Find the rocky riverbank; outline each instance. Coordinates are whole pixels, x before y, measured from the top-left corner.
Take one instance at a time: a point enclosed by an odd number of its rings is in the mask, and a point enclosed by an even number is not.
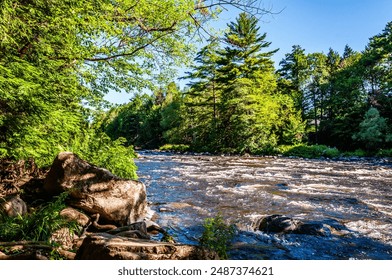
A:
[[[182,244],[176,244],[168,235],[164,229],[149,219],[146,195],[146,189],[143,183],[133,180],[125,180],[115,176],[108,171],[90,164],[72,153],[63,152],[59,154],[49,170],[42,170],[37,168],[33,161],[13,163],[5,161],[1,162],[0,187],[0,204],[3,235],[0,239],[0,259],[133,259],[148,259],[152,260],[173,259],[218,259],[217,255],[198,246]],[[44,209],[49,209],[47,205],[57,205],[59,198],[64,197],[63,201],[64,205],[63,209],[53,208],[53,213],[47,213],[68,222],[61,227],[48,227],[54,230],[46,240],[40,235],[40,240],[16,239],[12,235],[12,229],[5,228],[8,222],[13,221],[15,226],[29,220],[38,212]],[[162,237],[162,241],[156,241],[157,237]],[[36,224],[35,229],[43,225]]]

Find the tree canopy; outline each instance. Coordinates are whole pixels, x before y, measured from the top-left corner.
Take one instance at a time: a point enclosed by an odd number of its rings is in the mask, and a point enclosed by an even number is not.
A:
[[[25,1],[3,0],[0,5],[0,156],[15,159],[34,157],[40,165],[48,165],[56,153],[64,149],[79,150],[81,154],[91,155],[92,151],[82,150],[94,147],[94,145],[81,145],[82,139],[93,142],[97,139],[105,139],[105,145],[113,145],[121,149],[123,141],[110,143],[97,122],[96,110],[104,105],[103,95],[111,90],[119,90],[131,91],[154,86],[165,78],[171,77],[172,69],[187,60],[193,48],[190,38],[203,31],[206,22],[216,17],[222,7],[229,5],[258,12],[263,10],[256,5],[258,1],[244,1],[144,0],[93,1],[89,0],[45,0]]]

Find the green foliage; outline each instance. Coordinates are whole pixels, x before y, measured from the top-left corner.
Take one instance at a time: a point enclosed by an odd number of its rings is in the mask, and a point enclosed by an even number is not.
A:
[[[337,148],[331,148],[327,146],[323,145],[314,145],[310,146],[301,144],[302,145],[290,146],[284,146],[278,147],[281,149],[279,149],[282,154],[286,156],[294,156],[306,158],[318,158],[322,157],[333,158],[339,157],[341,154]]]
[[[204,230],[200,239],[200,245],[206,248],[216,251],[221,259],[228,259],[227,251],[233,238],[235,234],[235,229],[234,225],[228,225],[225,223],[221,214],[219,214],[213,218],[207,218],[204,222],[203,226]]]
[[[49,242],[52,235],[55,231],[61,228],[66,227],[73,231],[77,231],[78,229],[76,222],[69,222],[60,216],[60,212],[66,207],[64,203],[68,193],[64,193],[54,199],[55,200],[40,207],[32,213],[26,214],[25,216],[9,217],[4,215],[0,217],[1,218],[0,229],[0,236],[3,241],[17,241],[24,240]]]
[[[359,141],[364,142],[366,147],[370,150],[374,150],[378,148],[382,147],[382,145],[385,141],[386,137],[386,132],[387,126],[386,119],[380,116],[379,111],[375,108],[370,108],[364,117],[364,120],[360,123],[359,127],[359,131],[353,135],[353,139]]]
[[[342,155],[346,157],[365,157],[369,155],[369,153],[361,149],[355,149],[357,150],[353,151],[344,152]]]
[[[215,17],[219,10],[220,3],[215,3],[209,8],[195,5],[194,0],[177,1],[173,0],[127,0],[111,1],[71,0],[67,1],[57,0],[18,1],[3,0],[0,7],[0,157],[7,157],[15,160],[34,157],[39,166],[48,165],[59,151],[67,147],[73,150],[80,149],[72,146],[77,138],[81,138],[92,117],[89,108],[99,108],[104,105],[102,98],[109,90],[124,90],[129,91],[148,87],[153,88],[153,82],[172,77],[171,67],[186,62],[191,51],[192,47],[187,38],[203,23]],[[124,152],[127,157],[129,153],[122,149],[119,142],[109,143],[104,135],[97,135],[97,141],[89,141],[95,147],[81,150],[95,161],[111,168],[116,165],[124,165],[127,161],[120,159],[117,164],[115,157]],[[153,129],[159,128],[160,111],[151,110],[152,114],[148,116],[142,126],[149,141],[154,135],[162,135]],[[108,152],[103,156],[94,156],[91,151]],[[134,176],[127,172],[125,176]],[[158,138],[156,145],[161,145]]]
[[[229,24],[223,39],[226,46],[223,50],[217,41],[212,41],[197,54],[194,70],[186,77],[192,79],[191,86],[184,99],[184,103],[187,107],[182,114],[176,114],[182,116],[186,115],[187,119],[182,126],[189,132],[181,135],[191,135],[187,138],[183,137],[196,150],[231,153],[259,153],[275,146],[279,143],[296,143],[301,141],[303,132],[300,116],[294,107],[292,99],[277,92],[277,82],[271,57],[277,50],[265,51],[272,43],[265,41],[266,34],[259,34],[258,22],[256,18],[245,13],[241,13],[237,19]]]
[[[190,146],[189,145],[181,144],[166,144],[160,147],[159,146],[159,150],[163,151],[180,152],[185,152],[190,150]]]
[[[327,52],[306,53],[300,46],[293,46],[291,53],[287,54],[280,64],[281,68],[275,71],[271,57],[277,50],[269,50],[271,43],[266,40],[266,33],[260,33],[260,27],[256,18],[246,13],[240,13],[236,20],[230,23],[222,38],[212,39],[197,53],[192,70],[184,77],[190,80],[189,88],[182,92],[174,85],[162,86],[148,102],[138,103],[134,100],[119,111],[121,116],[108,126],[106,131],[113,140],[121,136],[127,138],[127,144],[148,148],[156,148],[165,143],[189,145],[192,150],[213,152],[236,153],[274,154],[280,145],[299,145],[305,141],[315,147],[304,145],[294,148],[292,153],[309,157],[336,157],[339,153],[336,148],[350,151],[361,149],[374,154],[380,148],[387,150],[392,146],[392,137],[391,60],[391,44],[392,24],[388,23],[382,33],[371,38],[364,52],[355,52],[347,45],[342,55],[332,49]],[[377,109],[379,113],[378,118],[371,118],[367,113],[369,108]],[[111,125],[117,131],[112,134]],[[118,130],[125,132],[117,135]]]
[[[380,157],[392,157],[392,149],[380,149],[377,153],[376,155]]]
[[[126,145],[131,145],[144,148],[156,148],[162,144],[162,129],[160,125],[161,119],[161,112],[160,97],[156,96],[154,101],[154,97],[145,94],[143,95],[135,95],[128,104],[121,106],[112,108],[106,115],[101,127],[112,140],[116,140],[120,137],[126,138]]]

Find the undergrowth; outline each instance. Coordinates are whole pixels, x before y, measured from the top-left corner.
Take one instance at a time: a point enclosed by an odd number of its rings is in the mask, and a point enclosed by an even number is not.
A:
[[[42,241],[50,243],[50,239],[53,233],[60,228],[67,227],[73,232],[77,231],[78,229],[77,223],[68,221],[61,216],[60,217],[60,212],[66,207],[64,203],[68,193],[63,193],[57,197],[52,201],[41,206],[36,210],[23,216],[19,215],[15,217],[9,217],[4,214],[0,214],[0,235],[2,241],[19,241],[23,240],[30,241]]]

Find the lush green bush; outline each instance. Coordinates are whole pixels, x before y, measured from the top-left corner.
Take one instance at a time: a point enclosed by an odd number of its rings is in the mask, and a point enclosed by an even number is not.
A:
[[[212,218],[207,218],[204,222],[203,226],[204,230],[200,239],[200,246],[213,250],[218,254],[221,259],[227,259],[228,255],[227,256],[227,251],[233,238],[235,233],[235,229],[234,225],[226,225],[220,213],[216,217]]]
[[[279,149],[282,154],[286,156],[295,156],[307,158],[318,158],[323,157],[332,158],[339,157],[341,154],[337,148],[333,148],[323,145],[314,145],[310,146],[302,144],[301,145],[291,146],[281,146]]]
[[[105,133],[90,129],[83,134],[76,137],[70,146],[66,149],[76,153],[83,159],[97,166],[107,169],[114,174],[120,177],[128,179],[136,179],[137,175],[136,172],[137,168],[133,160],[136,156],[132,146],[126,147],[125,145],[126,139],[121,137],[114,141],[109,138]]]
[[[185,152],[190,150],[190,146],[189,145],[181,144],[165,144],[159,148],[159,150],[164,151],[181,152]]]
[[[352,136],[353,140],[356,140],[364,144],[367,149],[371,151],[374,151],[381,147],[386,139],[390,137],[386,134],[387,128],[387,121],[385,118],[381,117],[379,111],[375,108],[371,108],[365,113],[364,120],[360,123],[359,127],[359,131]]]
[[[64,202],[68,193],[64,193],[54,199],[55,200],[42,206],[32,213],[27,214],[23,216],[9,217],[4,214],[0,215],[0,235],[2,241],[18,241],[22,240],[33,241],[40,241],[49,242],[52,235],[55,231],[61,228],[66,227],[73,231],[79,230],[76,222],[70,222],[63,218],[60,213],[66,206]]]
[[[358,150],[352,151],[344,152],[342,155],[346,157],[364,157],[369,156],[369,153],[361,149],[356,149]]]
[[[392,149],[382,149],[378,151],[376,155],[382,157],[392,157]]]

